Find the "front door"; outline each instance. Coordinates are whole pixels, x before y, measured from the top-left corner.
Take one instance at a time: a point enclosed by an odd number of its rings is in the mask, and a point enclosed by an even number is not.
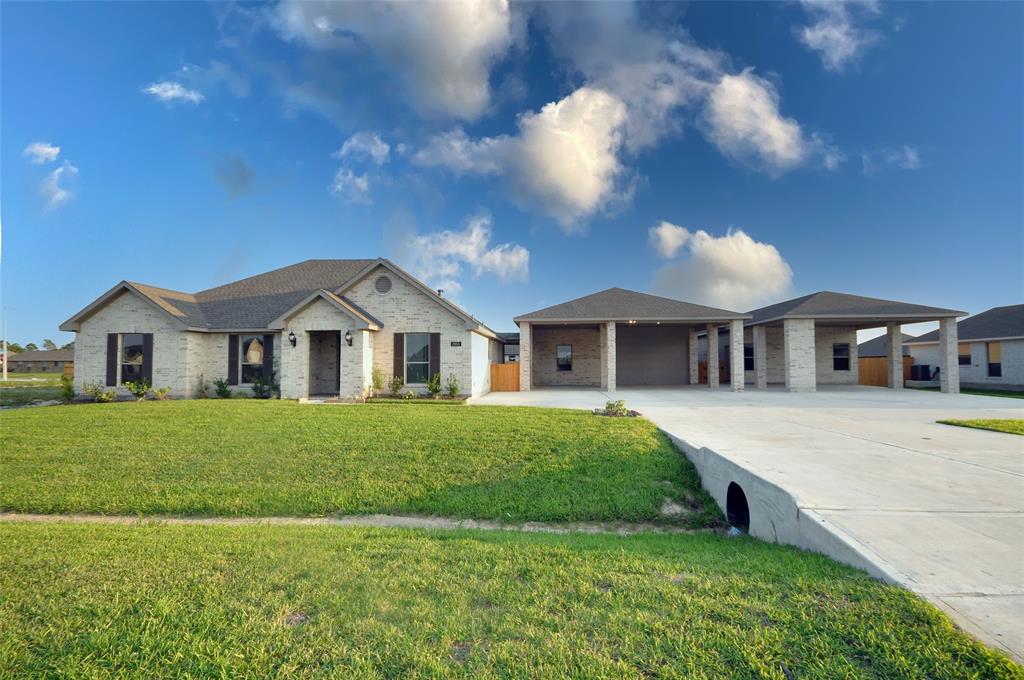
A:
[[[309,336],[309,388],[308,393],[310,397],[319,396],[327,396],[336,397],[340,396],[340,331],[310,331]]]

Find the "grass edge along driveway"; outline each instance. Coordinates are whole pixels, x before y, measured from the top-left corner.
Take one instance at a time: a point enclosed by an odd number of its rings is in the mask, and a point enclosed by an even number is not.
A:
[[[936,421],[941,424],[992,431],[1018,435],[1024,435],[1024,419],[950,419]]]
[[[651,422],[637,418],[608,418],[571,410],[500,407],[438,407],[433,404],[365,404],[346,406],[314,406],[285,401],[227,400],[181,401],[72,405],[0,412],[4,443],[0,450],[4,481],[0,489],[0,509],[13,512],[228,516],[321,516],[329,514],[417,514],[506,521],[574,521],[669,522],[692,529],[720,525],[721,513],[703,489],[694,467]],[[678,517],[664,518],[660,511],[667,498],[685,510]]]
[[[944,615],[912,594],[815,554],[744,538],[729,539],[716,534],[612,536],[542,536],[499,532],[382,530],[326,527],[49,524],[9,523],[0,537],[0,676],[83,675],[305,677],[676,677],[701,678],[824,677],[879,678],[1020,678],[1019,667],[957,630]]]

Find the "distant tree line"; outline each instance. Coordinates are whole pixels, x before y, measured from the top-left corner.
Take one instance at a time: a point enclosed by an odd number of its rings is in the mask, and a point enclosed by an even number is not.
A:
[[[40,348],[35,342],[29,342],[23,346],[16,342],[11,342],[7,344],[7,350],[13,354],[25,351],[34,351]],[[44,339],[42,342],[42,348],[47,351],[59,349],[52,339]],[[61,349],[71,349],[75,346],[73,341],[59,347]]]

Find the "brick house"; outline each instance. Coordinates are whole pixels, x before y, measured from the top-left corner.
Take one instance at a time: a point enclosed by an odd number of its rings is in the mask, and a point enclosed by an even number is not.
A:
[[[942,391],[958,392],[956,351],[957,337],[956,317],[966,313],[954,310],[832,292],[820,292],[743,313],[713,308],[618,288],[614,288],[515,317],[520,330],[520,390],[551,386],[598,387],[609,391],[628,386],[708,385],[717,388],[725,374],[733,390],[740,391],[748,384],[761,388],[777,383],[794,392],[813,391],[820,385],[858,385],[856,332],[863,329],[885,327],[889,341],[888,368],[900,377],[893,384],[902,388],[902,324],[940,321],[939,361],[943,368]]]
[[[22,352],[9,354],[8,371],[14,373],[51,373],[62,374],[67,364],[74,362],[73,349],[39,350],[27,350]]]
[[[119,387],[129,380],[147,378],[153,385],[170,387],[172,396],[194,397],[201,377],[208,384],[223,378],[237,390],[249,391],[255,379],[275,371],[284,398],[332,397],[353,398],[368,394],[374,369],[379,369],[387,379],[400,375],[409,389],[422,391],[431,375],[455,376],[463,394],[477,396],[490,390],[490,363],[501,362],[502,344],[496,334],[475,318],[385,258],[358,260],[310,260],[193,294],[122,281],[61,325],[61,330],[75,332],[75,384],[80,391],[88,383]]]

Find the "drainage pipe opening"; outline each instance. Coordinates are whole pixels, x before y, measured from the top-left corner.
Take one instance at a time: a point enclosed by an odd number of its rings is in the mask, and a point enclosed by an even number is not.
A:
[[[731,482],[727,490],[727,496],[726,509],[727,519],[731,526],[739,528],[745,532],[749,532],[750,518],[749,509],[746,497],[744,492],[740,486],[734,482]]]

